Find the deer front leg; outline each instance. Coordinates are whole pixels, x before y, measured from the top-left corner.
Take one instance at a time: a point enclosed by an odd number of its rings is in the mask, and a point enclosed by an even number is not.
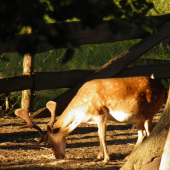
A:
[[[106,139],[106,128],[107,130],[106,123],[106,118],[105,114],[103,115],[101,115],[99,119],[99,122],[97,123],[98,125],[98,131],[100,142],[100,151],[97,157],[99,159],[101,159],[103,156],[103,152],[104,154],[104,162],[106,162],[110,160],[110,159],[107,148]]]
[[[103,157],[104,150],[103,149],[103,143],[102,143],[100,139],[100,148],[100,149],[99,153],[97,157],[98,159],[102,159]],[[99,140],[100,138],[100,137],[99,135]],[[99,131],[98,132],[99,134]]]

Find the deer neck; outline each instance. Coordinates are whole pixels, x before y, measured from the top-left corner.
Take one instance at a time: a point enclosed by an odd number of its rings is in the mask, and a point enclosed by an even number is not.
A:
[[[53,129],[53,133],[57,134],[57,133],[64,137],[68,136],[81,122],[77,121],[74,110],[70,111],[72,110],[70,109],[71,110],[67,109],[62,113],[63,114],[59,116],[57,122],[54,124]]]

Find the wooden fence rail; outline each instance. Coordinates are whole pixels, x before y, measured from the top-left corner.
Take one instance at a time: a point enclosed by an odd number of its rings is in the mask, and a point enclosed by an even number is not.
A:
[[[50,73],[44,72],[36,72],[31,75],[33,76],[25,75],[17,76],[13,77],[0,79],[0,94],[16,91],[20,91],[28,89],[32,89],[35,91],[43,90],[48,89],[67,88],[71,88],[75,86],[76,84],[92,74],[96,72],[96,70],[69,70],[71,71],[51,72]],[[150,65],[132,66],[123,70],[119,73],[118,72],[117,77],[128,77],[141,76],[145,76],[149,77],[152,74],[154,74],[155,78],[162,79],[166,79],[170,78],[170,71],[166,71],[170,69],[170,64],[166,64]]]

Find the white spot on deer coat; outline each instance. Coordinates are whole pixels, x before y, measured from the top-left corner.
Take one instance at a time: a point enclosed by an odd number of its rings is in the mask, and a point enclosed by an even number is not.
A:
[[[87,102],[87,99],[83,99],[84,102]]]

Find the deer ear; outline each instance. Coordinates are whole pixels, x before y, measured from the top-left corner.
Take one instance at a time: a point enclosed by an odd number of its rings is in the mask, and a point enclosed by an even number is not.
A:
[[[48,125],[47,126],[47,132],[51,134],[53,133],[53,132],[52,128]]]

